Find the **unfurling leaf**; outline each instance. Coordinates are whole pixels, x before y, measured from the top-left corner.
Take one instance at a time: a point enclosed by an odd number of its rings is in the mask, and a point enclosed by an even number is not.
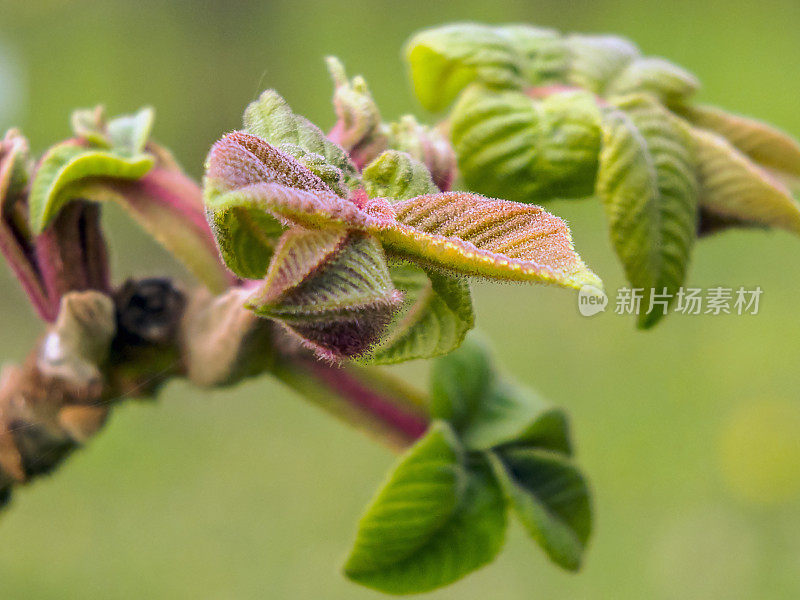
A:
[[[790,136],[767,124],[757,120],[729,113],[711,106],[688,106],[681,108],[680,113],[696,127],[713,132],[723,137],[738,150],[763,167],[800,178],[800,144]]]
[[[684,102],[699,89],[699,81],[690,73],[668,61],[655,57],[645,57],[634,60],[607,85],[605,92],[607,96],[643,93],[650,94],[666,105],[672,105]]]
[[[506,522],[504,501],[495,483],[481,464],[468,465],[450,428],[443,421],[432,424],[429,433],[404,454],[367,509],[361,520],[354,547],[345,566],[347,576],[358,583],[384,592],[396,594],[418,593],[432,590],[457,580],[493,559],[502,547]]]
[[[587,197],[593,194],[600,143],[600,112],[593,96],[585,92],[564,92],[538,101],[519,91],[500,91],[474,86],[464,93],[453,110],[450,125],[451,139],[457,155],[462,176],[470,189],[492,196],[523,202],[545,201],[550,199]]]
[[[406,54],[415,93],[422,105],[428,110],[439,111],[449,106],[463,88],[476,81],[495,87],[521,88],[526,85],[537,85],[563,69],[563,49],[554,31],[526,26],[495,27],[469,23],[461,23],[420,31],[407,43]]]
[[[502,280],[544,282],[575,288],[588,284],[600,286],[599,280],[585,265],[574,250],[569,230],[563,222],[538,207],[488,199],[472,194],[452,192],[418,197],[388,206],[397,216],[364,211],[353,201],[341,198],[329,190],[322,181],[290,157],[277,151],[257,137],[234,132],[216,143],[208,159],[205,186],[206,204],[218,243],[229,266],[235,269],[257,264],[265,270],[272,252],[273,240],[255,226],[246,230],[245,219],[235,215],[265,212],[280,221],[311,229],[341,228],[369,233],[377,237],[389,252],[425,266],[441,268],[453,273]],[[253,256],[241,257],[231,256],[231,252],[244,247],[253,250]],[[255,278],[263,276],[263,271],[236,271],[241,276]],[[244,235],[253,241],[245,245],[234,237]]]
[[[527,531],[554,561],[565,569],[576,570],[580,567],[583,553],[591,532],[592,515],[589,489],[580,471],[564,456],[551,452],[529,448],[513,448],[489,453],[489,459],[496,477],[510,506],[514,511]]]
[[[652,294],[666,292],[672,297],[685,280],[690,253],[697,233],[697,186],[691,138],[687,128],[653,100],[644,95],[618,100],[618,108],[606,111],[597,187],[608,217],[612,242],[632,286],[643,290],[642,306],[639,312],[639,325],[646,328],[655,324],[664,313],[657,307],[650,311]]]
[[[392,264],[389,270],[394,285],[403,295],[403,303],[387,328],[387,333],[379,343],[364,359],[371,364],[391,364],[419,358],[429,358],[450,352],[459,346],[467,332],[475,325],[470,292],[468,283],[462,278],[449,276],[409,264]]]
[[[244,132],[261,138],[268,143],[293,156],[308,168],[322,164],[329,167],[323,171],[326,175],[324,182],[340,196],[346,196],[349,189],[358,185],[359,179],[357,170],[343,148],[327,139],[323,132],[315,125],[303,117],[294,114],[284,99],[273,90],[267,90],[246,108],[244,115]]]
[[[144,153],[150,136],[155,115],[152,108],[146,107],[132,115],[124,115],[107,121],[102,105],[92,109],[77,110],[72,115],[72,126],[76,136],[90,145],[105,149],[109,149],[120,155],[131,157]]]
[[[349,81],[344,68],[339,60],[333,57],[327,57],[328,69],[335,86],[333,102],[337,117],[337,121],[328,137],[346,150],[357,166],[362,166],[374,158],[387,147],[387,135],[383,128],[380,112],[363,77],[358,76]]]
[[[406,153],[394,150],[390,150],[381,154],[365,168],[362,175],[366,191],[370,198],[387,198],[393,201],[407,200],[421,195],[437,193],[438,189],[433,183],[430,172],[423,164]]]
[[[587,284],[601,286],[600,280],[586,266],[575,252],[569,230],[564,222],[536,206],[491,199],[463,192],[449,192],[423,196],[393,204],[397,219],[396,223],[376,223],[373,227],[387,249],[411,260],[470,276],[480,276],[498,280],[531,281],[554,284],[578,289]]]
[[[777,227],[800,234],[800,206],[786,187],[767,171],[756,165],[724,138],[712,132],[694,129],[692,135],[696,150],[700,187],[700,205],[704,212],[715,218],[740,223]]]
[[[296,332],[320,354],[329,358],[354,357],[363,354],[381,337],[401,300],[401,294],[394,289],[380,244],[369,234],[332,229],[317,231],[294,228],[283,234],[263,284],[248,300],[247,306],[260,315],[275,319]]]
[[[560,410],[549,405],[530,390],[498,377],[485,345],[471,337],[457,350],[435,361],[432,373],[432,393],[431,414],[436,418],[448,420],[458,432],[465,446],[471,450],[488,450],[494,448],[518,447],[537,448],[568,455],[572,453],[566,415]]]
[[[634,60],[641,56],[638,48],[628,40],[617,36],[597,35],[568,35],[565,40],[570,56],[570,63],[566,75],[567,82],[590,91],[602,97],[608,85]]]
[[[139,154],[128,157],[111,151],[99,150],[91,150],[71,142],[66,142],[52,148],[43,158],[33,180],[29,200],[30,220],[33,231],[37,234],[41,233],[54,218],[67,202],[75,198],[75,186],[88,178],[137,179],[148,173],[155,161],[149,154]]]
[[[405,115],[397,123],[389,124],[389,144],[390,148],[407,153],[413,158],[424,164],[437,188],[442,191],[449,191],[456,176],[457,164],[455,152],[442,127],[436,128],[426,126],[421,124],[411,115]]]

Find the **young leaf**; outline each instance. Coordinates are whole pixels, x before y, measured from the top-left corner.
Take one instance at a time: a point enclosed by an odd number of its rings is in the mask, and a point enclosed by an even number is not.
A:
[[[241,277],[256,279],[263,277],[268,267],[275,246],[283,228],[276,215],[270,214],[267,208],[256,201],[257,194],[243,198],[237,192],[240,202],[226,197],[226,193],[266,182],[281,184],[291,189],[324,191],[326,197],[336,197],[330,187],[321,179],[288,155],[276,149],[257,136],[237,132],[225,136],[212,147],[206,162],[206,174],[204,182],[205,199],[209,220],[224,259],[229,268]]]
[[[411,447],[399,460],[365,511],[360,521],[356,539],[345,566],[346,572],[350,575],[385,569],[419,551],[440,528],[450,520],[464,494],[467,478],[462,452],[453,433],[444,422],[433,423],[426,435]]]
[[[468,283],[462,279],[445,275],[409,264],[394,264],[389,266],[393,285],[403,294],[403,304],[395,314],[382,339],[364,359],[371,364],[389,364],[446,354],[459,346],[467,333],[474,325],[474,316]]]
[[[17,130],[10,130],[0,141],[0,250],[26,293],[38,315],[46,321],[54,321],[58,309],[57,300],[50,298],[41,277],[33,255],[32,237],[26,222],[20,201],[20,191],[27,185],[28,175],[28,142]]]
[[[295,228],[286,232],[281,239],[263,285],[249,298],[246,306],[260,315],[275,319],[288,326],[323,356],[331,358],[360,356],[381,337],[401,300],[400,294],[394,289],[380,244],[369,235],[335,230],[312,231]]]
[[[450,421],[459,433],[465,446],[471,450],[488,450],[492,448],[515,446],[541,448],[566,455],[572,454],[566,415],[559,409],[550,406],[530,390],[497,377],[486,347],[472,337],[454,352],[435,361],[431,375],[432,389],[431,413],[434,417]]]
[[[488,397],[495,384],[495,370],[485,343],[477,336],[473,334],[456,350],[434,361],[431,370],[431,417],[448,421],[458,432],[462,431],[469,426],[480,406]]]
[[[370,198],[379,197],[387,198],[393,201],[407,200],[420,195],[438,193],[438,189],[434,184],[427,168],[420,162],[416,160],[406,153],[395,150],[389,150],[381,154],[364,169],[362,176],[366,191]]]
[[[680,114],[685,117],[696,127],[713,132],[727,139],[729,143],[752,160],[764,167],[795,176],[800,177],[800,144],[793,138],[770,125],[757,120],[729,113],[711,106],[688,106],[680,108]]]
[[[661,58],[653,57],[646,57],[634,60],[616,77],[607,85],[606,92],[607,96],[643,93],[651,94],[661,102],[668,105],[680,104],[688,100],[699,88],[699,83],[695,76],[674,64]]]
[[[557,198],[577,198],[592,196],[600,147],[600,112],[592,95],[584,92],[568,92],[551,95],[543,100],[536,100],[519,91],[500,91],[474,86],[464,92],[451,114],[451,139],[457,155],[461,174],[469,188],[487,195],[523,202],[542,201]]]
[[[208,160],[205,182],[205,202],[218,242],[231,269],[256,264],[257,256],[242,262],[229,258],[227,249],[233,247],[230,234],[258,236],[259,231],[240,229],[229,231],[220,217],[233,211],[264,212],[280,221],[310,229],[339,228],[361,231],[375,235],[390,252],[423,265],[446,269],[454,273],[502,280],[543,282],[576,288],[586,284],[601,286],[600,281],[585,265],[574,250],[568,228],[561,220],[536,207],[489,199],[466,193],[446,193],[422,196],[390,205],[383,200],[381,213],[362,210],[357,202],[341,198],[329,190],[323,182],[290,157],[277,151],[259,138],[235,132],[214,145]],[[257,273],[236,272],[241,276],[253,276]],[[260,241],[256,240],[247,248],[257,248]],[[262,255],[271,255],[271,247],[265,250]]]
[[[403,457],[362,518],[355,546],[344,569],[349,579],[386,593],[403,594],[426,592],[453,582],[491,561],[503,545],[506,521],[504,500],[496,484],[481,464],[474,464],[465,472],[462,460],[454,451],[447,457],[441,444],[434,455],[428,447],[427,439],[446,429],[447,425],[439,424]],[[446,474],[451,468],[461,472],[455,481]],[[425,443],[425,455],[415,449]]]
[[[614,79],[634,60],[641,56],[638,48],[628,40],[617,36],[597,35],[568,35],[565,40],[570,56],[570,62],[566,77],[567,82],[588,90],[600,96],[604,96],[607,85]]]
[[[700,186],[700,204],[704,211],[719,218],[781,228],[796,233],[800,233],[800,204],[794,200],[790,191],[774,177],[753,163],[720,135],[694,128],[692,135],[696,149]]]
[[[660,294],[665,288],[672,296],[684,282],[691,249],[695,240],[697,228],[697,188],[691,138],[685,127],[652,99],[645,96],[636,96],[620,100],[617,109],[608,110],[605,115],[603,141],[597,187],[608,217],[612,242],[633,288],[643,288],[643,297],[638,324],[645,328],[654,325],[664,313],[657,308],[648,314],[651,295],[654,290]]]
[[[90,150],[70,142],[66,142],[53,147],[45,154],[32,182],[29,203],[31,227],[36,234],[41,233],[53,219],[64,205],[75,197],[74,187],[82,181],[91,178],[138,179],[148,172],[154,163],[153,158],[146,154],[133,155],[129,157],[103,150]]]
[[[331,167],[337,170],[337,178],[344,182],[344,187],[333,186],[334,191],[341,195],[346,195],[347,189],[357,186],[359,180],[357,170],[343,148],[329,140],[319,128],[306,119],[293,113],[286,101],[274,90],[267,90],[246,108],[244,115],[244,129],[246,133],[259,137],[270,144],[296,156],[298,147],[304,154],[309,153],[320,156]]]
[[[480,276],[501,280],[545,282],[578,289],[587,284],[601,286],[600,280],[585,265],[574,250],[570,233],[565,223],[539,207],[491,199],[463,192],[450,192],[419,197],[394,204],[397,217],[397,223],[385,222],[377,223],[374,229],[388,250],[412,260],[471,276]]]
[[[552,560],[564,568],[575,571],[580,567],[584,550],[591,532],[592,515],[589,489],[580,471],[562,456],[545,451],[526,448],[516,448],[488,453],[490,464],[508,502],[529,534],[542,547]]]
[[[364,79],[360,76],[348,80],[344,67],[336,57],[327,57],[326,62],[335,86],[333,101],[337,117],[337,122],[328,137],[346,150],[357,166],[362,166],[371,160],[387,147],[387,136],[382,125],[381,115]]]
[[[403,115],[398,122],[389,125],[388,130],[390,148],[407,153],[413,158],[424,164],[438,189],[442,191],[449,191],[456,176],[457,166],[456,155],[444,131],[444,126],[430,127],[420,124],[412,115]]]
[[[151,107],[145,107],[135,114],[118,117],[109,121],[107,127],[108,135],[112,149],[125,155],[136,156],[145,151],[145,146],[150,136],[155,114]]]

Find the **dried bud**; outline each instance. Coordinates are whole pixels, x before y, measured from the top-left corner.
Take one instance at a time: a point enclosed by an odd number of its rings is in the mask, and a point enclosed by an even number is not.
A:
[[[118,325],[119,330],[118,337],[126,343],[133,345],[141,344],[160,345],[171,343],[175,338],[185,305],[185,294],[176,287],[171,280],[163,278],[150,278],[134,281],[128,280],[115,295]]]

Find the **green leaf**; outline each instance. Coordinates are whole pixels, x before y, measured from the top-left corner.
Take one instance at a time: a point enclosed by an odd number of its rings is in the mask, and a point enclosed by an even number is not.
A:
[[[464,494],[467,477],[461,450],[453,433],[444,422],[432,424],[427,434],[402,455],[368,506],[360,521],[357,536],[345,567],[349,575],[384,569],[418,552],[451,518]]]
[[[135,156],[144,152],[146,143],[149,139],[154,119],[154,110],[150,107],[145,107],[135,114],[118,117],[109,121],[107,128],[112,150],[131,156]]]
[[[429,358],[448,353],[459,346],[467,333],[475,325],[470,292],[468,283],[460,278],[443,275],[434,271],[428,271],[410,264],[391,264],[390,272],[394,286],[403,293],[404,301],[387,328],[387,333],[365,359],[369,364],[392,364],[420,358]]]
[[[790,190],[768,172],[752,162],[724,138],[711,132],[696,129],[691,132],[695,144],[700,184],[700,205],[704,211],[716,217],[731,221],[776,227],[800,234],[800,204],[794,199]]]
[[[761,166],[794,176],[800,177],[800,143],[785,133],[770,125],[757,120],[729,113],[712,106],[689,106],[680,108],[680,113],[698,128],[711,131],[727,139],[730,144]]]
[[[458,431],[465,446],[471,450],[487,450],[493,448],[511,446],[537,447],[568,455],[571,451],[567,418],[563,411],[551,406],[531,391],[497,376],[485,344],[471,338],[458,349],[434,362],[431,378],[432,382],[431,414],[436,418],[448,420]]]
[[[628,40],[617,36],[597,35],[569,35],[565,41],[570,54],[570,63],[566,78],[568,83],[581,87],[601,96],[605,93],[606,86],[614,79],[634,60],[641,56],[638,48]]]
[[[323,356],[334,358],[359,356],[368,350],[382,335],[401,300],[400,294],[394,289],[380,244],[370,235],[336,230],[312,231],[297,228],[287,231],[281,238],[263,285],[249,297],[246,306],[260,315],[275,319],[289,327]]]
[[[527,84],[534,84],[550,77],[562,67],[562,50],[557,35],[554,31],[526,26],[494,27],[469,23],[461,23],[425,30],[418,33],[409,41],[405,52],[415,93],[422,105],[428,110],[439,111],[449,106],[463,88],[476,81],[495,87],[520,88]]]
[[[481,276],[499,280],[546,282],[577,289],[587,284],[599,287],[603,284],[586,266],[574,250],[570,233],[565,223],[539,207],[485,198],[459,191],[417,197],[391,205],[397,216],[397,223],[376,223],[374,231],[388,250],[416,262],[471,276]]]
[[[337,121],[328,137],[344,148],[358,165],[370,160],[387,147],[387,136],[382,125],[381,115],[364,79],[360,76],[348,79],[343,65],[336,57],[327,57],[326,62],[335,87],[333,102],[337,117]]]
[[[645,57],[634,60],[616,77],[608,84],[605,91],[607,96],[643,93],[651,94],[661,102],[668,105],[684,104],[701,86],[695,76],[678,66],[664,59],[655,57]]]
[[[496,485],[481,464],[473,465],[466,471],[452,434],[444,423],[434,424],[430,432],[404,455],[361,519],[355,544],[345,566],[345,572],[349,578],[361,584],[387,593],[402,594],[425,592],[450,584],[489,562],[497,555],[503,543],[506,523],[504,499]]]
[[[407,153],[413,158],[423,163],[429,172],[434,183],[440,191],[446,191],[450,189],[456,176],[457,167],[455,153],[444,130],[446,125],[442,124],[438,127],[431,127],[420,124],[412,115],[403,115],[398,122],[389,125],[388,130],[390,148]]]
[[[76,197],[74,189],[76,184],[91,178],[138,179],[147,173],[154,164],[153,158],[145,153],[128,157],[109,151],[88,149],[70,142],[66,142],[53,147],[45,154],[33,180],[29,200],[30,220],[33,231],[37,234],[41,233],[54,218],[65,204]]]
[[[451,114],[451,139],[457,155],[461,174],[469,188],[487,195],[522,202],[542,201],[557,198],[574,198],[591,196],[593,192],[600,146],[600,112],[592,95],[584,92],[566,92],[552,95],[542,100],[535,100],[518,91],[500,91],[474,86],[464,92]]]
[[[586,266],[574,250],[569,230],[562,221],[538,207],[488,199],[472,194],[454,192],[422,196],[393,204],[372,200],[361,208],[362,202],[339,197],[321,180],[290,157],[279,152],[257,137],[235,132],[216,143],[209,156],[205,181],[205,202],[218,243],[229,266],[235,269],[243,265],[230,257],[226,249],[234,246],[227,238],[232,233],[219,225],[221,215],[238,210],[267,213],[280,221],[311,229],[340,228],[365,232],[377,237],[389,253],[425,266],[444,269],[454,274],[486,277],[498,280],[545,282],[578,289],[586,284],[600,286],[601,282]],[[241,276],[260,277],[264,274],[236,272]],[[262,255],[270,255],[273,250],[265,245]],[[244,266],[254,264],[256,257],[248,258]],[[257,240],[247,248],[257,248]]]
[[[597,187],[609,221],[611,239],[632,287],[644,289],[638,324],[645,328],[653,325],[664,315],[658,307],[648,314],[651,292],[661,293],[665,288],[672,296],[684,282],[690,255],[697,231],[697,186],[691,137],[686,127],[652,99],[645,96],[635,96],[619,101],[618,108],[606,111]]]
[[[370,198],[381,197],[394,201],[407,200],[421,195],[435,193],[439,191],[432,181],[429,171],[423,164],[406,153],[395,150],[389,150],[381,154],[364,169],[362,175],[366,191]]]
[[[463,431],[472,421],[482,402],[488,398],[496,383],[495,370],[487,347],[480,337],[474,334],[456,350],[432,362],[431,374],[431,417],[448,421],[458,431]]]
[[[248,105],[244,114],[244,127],[246,132],[258,137],[303,161],[304,155],[317,155],[310,162],[321,160],[329,166],[335,168],[336,177],[325,181],[338,195],[345,196],[348,188],[352,188],[358,185],[359,179],[357,170],[343,148],[329,140],[319,128],[303,117],[294,114],[284,99],[273,90],[267,90],[255,101]]]
[[[269,208],[259,201],[259,192],[241,192],[246,188],[268,182],[276,185],[276,194],[291,194],[291,189],[324,191],[323,197],[337,198],[337,203],[350,204],[339,198],[323,180],[288,155],[271,146],[259,137],[238,132],[224,137],[213,146],[206,161],[206,175],[204,179],[204,195],[209,221],[225,262],[232,271],[243,278],[260,279],[265,275],[275,247],[284,227],[279,220],[280,215],[269,212]]]
[[[580,568],[583,554],[591,532],[592,514],[589,489],[580,471],[562,456],[541,450],[525,448],[514,448],[495,453],[488,453],[490,464],[508,502],[531,537],[542,547],[552,560],[564,568],[575,571]]]

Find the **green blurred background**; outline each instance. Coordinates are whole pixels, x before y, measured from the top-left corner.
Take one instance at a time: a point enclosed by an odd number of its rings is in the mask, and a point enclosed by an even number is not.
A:
[[[691,287],[763,287],[758,316],[671,316],[652,332],[636,332],[631,319],[609,313],[583,319],[570,293],[548,288],[474,285],[479,322],[508,372],[570,410],[581,463],[592,480],[596,500],[596,529],[585,568],[575,576],[558,571],[513,525],[507,547],[497,563],[430,597],[438,599],[795,599],[800,597],[800,401],[798,287],[800,241],[782,233],[732,232],[699,243],[688,282]],[[704,84],[701,99],[761,117],[800,136],[800,4],[795,0],[656,1],[628,0],[413,2],[351,0],[347,3],[118,0],[0,0],[0,129],[20,125],[38,151],[67,135],[70,110],[103,102],[112,114],[151,104],[157,109],[156,135],[198,177],[207,148],[222,132],[239,127],[242,108],[263,88],[276,87],[295,108],[325,128],[331,125],[330,88],[322,57],[337,54],[352,72],[365,74],[386,118],[419,109],[410,95],[400,57],[401,44],[415,29],[454,20],[524,21],[572,31],[617,33],[630,37],[648,53],[667,56],[696,73]],[[186,598],[367,599],[378,595],[350,584],[336,570],[351,541],[357,517],[394,457],[268,380],[214,393],[200,392],[179,381],[168,386],[157,403],[129,403],[118,410],[107,429],[53,477],[18,493],[12,508],[0,517],[0,598],[27,599],[106,598]],[[613,291],[624,283],[611,251],[600,206],[589,201],[553,204],[549,208],[570,221],[579,251]],[[6,269],[0,270],[0,357],[22,359],[41,329]],[[177,272],[168,259],[113,209],[109,215],[118,276]],[[413,365],[402,373],[424,386],[425,365]]]

